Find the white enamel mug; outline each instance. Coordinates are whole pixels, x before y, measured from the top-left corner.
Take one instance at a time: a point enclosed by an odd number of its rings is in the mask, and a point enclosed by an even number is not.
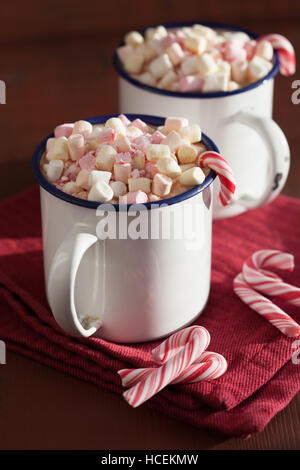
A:
[[[110,205],[109,210],[116,214],[116,238],[98,237],[99,222],[103,221],[106,215],[101,204],[76,198],[61,191],[47,181],[40,170],[40,161],[45,149],[46,141],[53,133],[41,142],[33,155],[33,171],[40,186],[46,291],[49,304],[55,319],[62,329],[71,335],[87,337],[92,335],[116,342],[138,342],[159,339],[193,322],[203,310],[208,298],[210,287],[212,211],[211,184],[217,175],[211,170],[202,184],[184,193],[165,200],[144,204],[142,208],[148,230],[148,237],[135,239],[127,236],[129,225],[135,218],[130,205]],[[170,237],[163,235],[160,224],[167,222],[171,213],[185,226],[193,226],[193,231],[187,231],[176,238],[174,226],[170,225]],[[164,118],[140,115],[128,115],[129,119],[139,118],[155,126],[163,125]],[[214,143],[204,134],[202,140],[207,149],[218,151]],[[92,124],[103,123],[113,115],[88,119]],[[85,328],[88,318],[96,319],[97,326]],[[86,318],[82,323],[79,318]]]
[[[237,188],[232,203],[225,207],[220,207],[216,196],[219,190],[219,181],[214,182],[213,213],[213,218],[224,218],[240,214],[248,209],[260,207],[272,201],[281,191],[287,178],[290,164],[290,151],[285,135],[272,117],[274,76],[278,73],[279,65],[277,53],[275,51],[273,68],[266,77],[244,88],[232,92],[198,93],[186,93],[163,90],[145,85],[129,76],[123,69],[115,51],[114,58],[114,65],[119,75],[119,111],[123,113],[138,112],[144,112],[166,116],[180,116],[188,118],[191,123],[198,123],[209,136],[215,140],[221,152],[233,170],[237,180]],[[214,28],[231,31],[243,31],[255,39],[257,35],[248,31],[231,26],[212,23],[200,23]],[[193,25],[196,22],[187,22],[164,25],[168,29]]]

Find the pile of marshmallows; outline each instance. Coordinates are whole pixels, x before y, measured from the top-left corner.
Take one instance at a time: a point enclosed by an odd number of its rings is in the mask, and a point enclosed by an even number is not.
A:
[[[134,204],[155,201],[182,193],[203,182],[206,176],[202,169],[198,166],[200,156],[206,149],[201,143],[201,128],[197,125],[189,125],[188,120],[184,118],[166,118],[164,126],[154,129],[140,119],[130,121],[124,114],[108,119],[104,125],[92,125],[86,121],[78,121],[73,124],[63,124],[57,127],[54,132],[55,137],[48,139],[45,154],[41,164],[44,174],[49,181],[64,192],[82,199],[104,203]]]
[[[272,44],[268,40],[254,41],[244,32],[217,31],[203,25],[195,24],[191,27],[185,27],[178,29],[168,30],[163,26],[147,29],[144,38],[138,31],[132,31],[125,36],[125,45],[117,49],[118,56],[126,72],[143,84],[167,90],[183,92],[201,92],[232,91],[246,86],[266,76],[272,68],[273,50]]]

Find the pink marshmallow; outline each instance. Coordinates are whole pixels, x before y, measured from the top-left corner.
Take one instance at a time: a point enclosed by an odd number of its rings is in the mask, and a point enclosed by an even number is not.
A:
[[[200,92],[202,89],[204,82],[204,81],[201,77],[192,75],[188,75],[180,78],[179,83],[179,90],[183,92]]]
[[[131,169],[131,164],[129,163],[115,163],[114,166],[114,177],[116,181],[121,181],[125,183],[126,185],[128,182],[128,178],[130,177]]]
[[[75,163],[71,163],[73,164],[68,165],[67,169],[65,164],[65,169],[63,175],[67,177],[69,181],[76,181],[77,176],[80,171],[80,169]]]
[[[74,123],[66,123],[56,127],[54,130],[54,136],[57,138],[62,137],[66,137],[68,138],[72,133],[74,125]]]
[[[145,165],[145,176],[148,178],[153,179],[156,173],[158,173],[158,170],[155,163],[151,162],[147,162]]]
[[[138,118],[133,121],[132,121],[131,125],[140,129],[143,133],[147,133],[149,129],[148,125],[140,119]]]
[[[225,41],[222,45],[222,49],[221,47],[223,58],[223,59],[229,62],[236,61],[241,61],[246,60],[247,56],[246,50],[243,48],[244,42],[243,42],[239,40],[231,40],[229,41]]]
[[[151,140],[151,144],[160,144],[165,137],[166,136],[159,131],[157,130],[151,135],[150,142]]]
[[[251,41],[245,43],[244,46],[245,51],[246,49],[247,56],[247,60],[250,61],[254,56],[256,51],[257,43],[255,40],[251,40]]]
[[[98,139],[97,139],[99,143],[106,143],[106,144],[110,143],[114,141],[116,137],[116,131],[113,129],[110,128],[102,130],[98,136]]]
[[[138,178],[140,177],[140,173],[138,169],[134,169],[130,174],[130,178]]]
[[[138,149],[143,150],[141,151],[146,151],[147,146],[150,144],[151,144],[151,136],[150,134],[146,134],[146,135],[139,136],[138,138],[134,140],[134,142]]]
[[[162,49],[166,49],[170,46],[175,42],[177,42],[177,38],[176,34],[172,33],[169,33],[168,35],[161,39],[160,44],[160,45]]]
[[[132,158],[130,153],[128,152],[120,152],[122,153],[118,153],[115,158],[116,163],[121,163],[119,164],[126,163],[130,163],[132,162]]]
[[[96,152],[92,151],[84,155],[78,162],[81,169],[84,169],[90,172],[96,169],[95,164],[95,153]]]
[[[122,204],[142,204],[148,202],[148,197],[146,193],[140,190],[136,191],[130,192],[123,196],[119,196],[119,203]]]
[[[122,114],[121,114],[117,117],[121,120],[125,127],[129,126],[131,123],[131,122],[127,117],[126,115]]]
[[[152,192],[158,196],[163,197],[169,194],[171,190],[173,180],[169,177],[165,175],[158,173],[153,178]]]

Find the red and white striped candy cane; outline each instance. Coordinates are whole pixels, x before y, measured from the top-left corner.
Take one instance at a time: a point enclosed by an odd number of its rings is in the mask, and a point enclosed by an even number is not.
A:
[[[258,291],[270,296],[275,296],[297,306],[300,306],[300,289],[285,282],[277,275],[265,269],[266,268],[274,268],[292,271],[294,268],[294,259],[293,255],[276,250],[260,250],[255,253],[246,260],[242,270],[245,281]]]
[[[218,196],[220,201],[223,206],[225,206],[230,203],[234,194],[236,186],[236,181],[232,171],[226,160],[218,153],[213,151],[204,151],[197,159],[197,164],[202,168],[208,167],[214,170],[217,174],[219,178],[221,187],[220,192]]]
[[[240,273],[235,278],[233,282],[233,287],[234,291],[241,299],[245,303],[252,309],[265,318],[274,326],[280,330],[284,334],[289,337],[297,337],[300,333],[300,327],[290,316],[268,299],[255,291],[245,280],[242,273]]]
[[[204,351],[208,345],[210,340],[210,336],[208,332],[205,328],[198,326],[188,328],[187,339],[187,344],[180,346],[178,341],[175,345],[176,354],[161,366],[155,369],[143,379],[124,393],[123,395],[125,399],[131,406],[136,407],[140,405],[171,383],[199,357]],[[169,343],[170,338],[165,341]]]
[[[226,372],[227,368],[227,361],[223,356],[217,353],[205,351],[194,363],[183,371],[177,378],[172,381],[172,384],[193,383],[205,380],[210,380],[218,378]],[[143,368],[139,369],[125,369],[118,371],[122,381],[122,385],[125,387],[131,387],[145,378],[155,370],[155,368]]]
[[[296,63],[295,52],[293,47],[289,40],[283,36],[278,34],[267,34],[259,38],[258,41],[266,40],[270,42],[275,50],[277,51],[279,60],[281,74],[285,76],[289,76],[294,74],[296,69]]]

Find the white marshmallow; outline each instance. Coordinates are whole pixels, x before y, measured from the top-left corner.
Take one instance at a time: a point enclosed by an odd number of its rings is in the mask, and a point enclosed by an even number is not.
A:
[[[45,157],[49,160],[55,160],[53,159],[61,160],[65,162],[69,160],[69,158],[68,139],[67,138],[63,136],[56,139],[55,140],[49,151]]]
[[[82,120],[80,120],[76,122],[75,121],[73,129],[72,134],[82,134],[83,136],[87,136],[92,133],[93,128],[92,124],[90,122]]]
[[[89,201],[106,202],[111,201],[113,198],[113,189],[104,181],[98,181],[98,182],[94,184],[90,191],[89,190],[88,199]]]
[[[127,136],[120,136],[114,141],[114,145],[118,153],[124,152],[128,152],[132,150],[130,142]]]
[[[194,36],[189,36],[184,39],[184,44],[186,48],[199,55],[203,53],[207,47],[207,41],[204,36],[192,35]]]
[[[171,178],[165,175],[158,173],[154,175],[152,186],[152,192],[156,195],[162,197],[166,196],[170,193],[172,185],[173,182]]]
[[[231,67],[232,77],[233,80],[238,83],[242,83],[246,81],[247,80],[248,68],[248,64],[247,60],[243,61],[235,61],[233,62]]]
[[[112,173],[108,171],[94,170],[92,170],[89,176],[89,182],[88,180],[89,186],[94,186],[97,182],[101,182],[103,181],[108,184],[110,180]]]
[[[125,70],[130,74],[137,74],[141,72],[144,63],[144,59],[143,55],[138,53],[133,53],[135,54],[128,55],[125,59],[123,63]]]
[[[126,184],[121,181],[112,181],[110,184],[111,189],[112,187],[113,192],[113,196],[118,199],[118,197],[123,195],[126,194],[127,190],[127,188]]]
[[[136,50],[139,54],[143,55],[145,63],[153,59],[157,55],[157,51],[147,43],[144,42],[144,43],[139,46]]]
[[[168,117],[167,119],[166,117],[164,128],[169,132],[173,130],[175,131],[179,131],[180,128],[188,126],[188,120],[187,118],[173,117]]]
[[[218,61],[217,59],[217,67],[219,72],[222,72],[228,74],[229,77],[231,73],[231,64],[228,62],[224,60],[219,59]]]
[[[206,76],[204,80],[203,92],[228,91],[226,90],[228,89],[229,75],[226,73],[222,72],[218,72],[218,73],[207,75]]]
[[[151,144],[147,146],[146,151],[146,156],[149,161],[153,161],[155,162],[161,159],[170,157],[170,149],[168,145],[155,144]]]
[[[132,160],[133,164],[133,167],[140,170],[144,169],[145,165],[145,158],[143,154],[135,156],[134,156]]]
[[[159,88],[166,89],[170,88],[173,83],[177,80],[177,75],[173,70],[169,70],[161,79],[158,83],[157,86]]]
[[[82,169],[78,174],[76,180],[76,185],[83,189],[87,190],[90,188],[89,181],[89,177],[90,173],[86,169]]]
[[[128,179],[130,175],[131,171],[131,164],[129,163],[122,164],[116,163],[114,165],[114,176],[116,180],[121,181],[127,184],[128,183]]]
[[[153,75],[149,72],[146,72],[136,77],[137,80],[146,85],[151,86],[155,86],[156,82],[156,80]]]
[[[192,28],[194,34],[205,37],[208,40],[210,40],[216,36],[216,32],[211,28],[198,24],[194,24]]]
[[[150,191],[151,180],[149,178],[143,177],[140,177],[136,178],[129,178],[128,181],[128,187],[130,192],[140,190],[146,193],[149,193]]]
[[[175,178],[181,174],[181,170],[177,162],[171,157],[167,157],[165,158],[159,159],[157,163],[157,168],[159,172],[170,177],[171,178]]]
[[[64,166],[64,162],[62,160],[54,159],[56,160],[51,160],[47,166],[47,170],[46,171],[49,181],[54,182],[58,180],[61,176],[63,171]]]
[[[272,44],[269,41],[263,40],[259,42],[258,42],[256,50],[255,55],[259,56],[264,59],[268,61],[271,61],[273,58],[273,48]]]
[[[95,163],[98,170],[112,171],[112,170],[117,152],[111,145],[109,145],[103,144],[105,145],[101,146],[96,155],[96,159]]]
[[[201,77],[203,77],[208,74],[212,74],[216,72],[217,72],[218,68],[217,64],[212,55],[208,54],[209,53],[204,53],[199,57],[197,61],[196,66],[197,71]]]
[[[266,75],[268,74],[272,67],[272,64],[264,59],[258,56],[254,56],[252,60],[249,63],[249,69],[248,67],[249,75],[251,80],[258,80],[262,78]]]
[[[181,66],[181,70],[184,75],[191,75],[195,73],[196,73],[197,64],[198,58],[197,56],[189,56],[191,57],[187,57],[182,63]]]
[[[182,138],[187,140],[191,143],[195,143],[201,141],[201,129],[199,125],[195,124],[180,128],[179,130],[179,134],[180,134]]]
[[[69,182],[65,184],[62,189],[63,191],[64,192],[71,195],[75,194],[81,191],[81,189],[77,186],[75,182]]]
[[[198,154],[198,152],[196,148],[190,145],[185,144],[181,146],[180,146],[178,150],[178,159],[181,164],[193,163],[196,159]]]
[[[166,49],[166,53],[167,53],[173,65],[176,66],[180,64],[183,60],[185,56],[184,52],[179,44],[175,42],[176,43],[174,43]]]
[[[161,55],[156,59],[155,59],[150,63],[149,67],[149,71],[153,74],[155,78],[159,79],[164,75],[170,70],[173,68],[173,67],[168,55],[166,53]]]
[[[113,118],[108,119],[105,124],[105,128],[110,128],[115,130],[117,134],[121,135],[126,136],[126,129],[122,121],[118,118],[113,117]]]
[[[234,91],[240,88],[239,84],[237,82],[233,81],[229,81],[228,86],[228,91]]]
[[[182,143],[182,139],[181,137],[176,131],[172,130],[162,141],[161,144],[164,145],[168,145],[170,148],[171,152],[176,152],[178,148]]]
[[[137,47],[143,43],[144,42],[144,38],[143,37],[139,32],[135,31],[132,31],[125,35],[125,36],[124,40],[126,44],[131,46],[132,47]]]
[[[183,173],[181,175],[179,180],[181,184],[185,185],[186,186],[193,186],[201,184],[205,179],[205,175],[201,169],[202,168],[196,167],[194,167],[187,170]]]
[[[161,25],[155,28],[148,28],[145,33],[145,37],[148,41],[149,40],[153,38],[157,38],[160,39],[168,35],[166,28],[163,26]]]
[[[180,167],[183,174],[186,170],[187,170],[196,166],[194,163],[189,163],[185,164],[181,164]]]

